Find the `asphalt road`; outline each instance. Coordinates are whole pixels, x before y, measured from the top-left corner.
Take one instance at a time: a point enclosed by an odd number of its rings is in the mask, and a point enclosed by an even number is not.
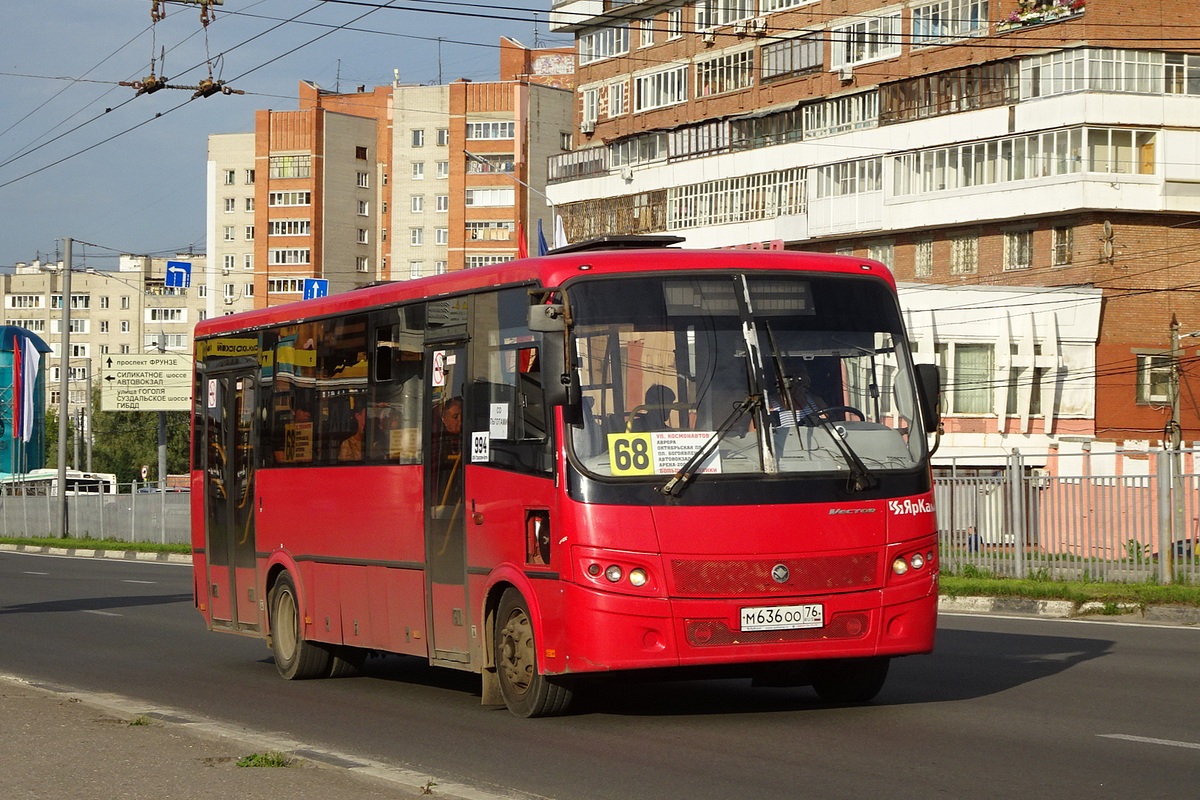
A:
[[[614,681],[595,687],[576,715],[527,721],[478,704],[478,679],[399,657],[371,659],[363,677],[286,683],[277,674],[261,641],[206,632],[192,603],[190,567],[0,553],[0,671],[65,687],[124,694],[154,708],[173,709],[292,738],[495,792],[583,800],[649,797],[727,800],[734,798],[915,798],[944,797],[1189,798],[1200,792],[1200,629],[1045,620],[942,616],[936,653],[897,661],[880,699],[866,708],[824,706],[809,689],[754,689],[745,681],[634,683]]]

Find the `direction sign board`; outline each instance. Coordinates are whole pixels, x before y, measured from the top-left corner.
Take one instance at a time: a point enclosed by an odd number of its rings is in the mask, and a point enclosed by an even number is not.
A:
[[[190,285],[190,277],[192,265],[190,262],[168,260],[166,264],[165,285],[168,288],[188,288]]]
[[[189,410],[191,406],[192,378],[191,357],[185,354],[165,353],[106,355],[101,360],[101,409],[105,411],[156,411]]]
[[[307,300],[328,296],[328,279],[305,278],[303,281],[303,299]]]

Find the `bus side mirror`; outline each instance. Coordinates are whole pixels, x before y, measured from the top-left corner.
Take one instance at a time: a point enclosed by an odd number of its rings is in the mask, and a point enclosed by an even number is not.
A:
[[[935,364],[916,364],[917,385],[918,397],[926,433],[936,433],[940,424],[940,370]]]
[[[528,317],[528,327],[534,332],[562,332],[565,327],[565,310],[563,304],[538,304],[529,306]]]
[[[574,368],[568,368],[566,360],[566,343],[558,337],[545,337],[542,348],[542,358],[543,364],[541,373],[546,406],[562,406],[568,423],[577,422],[581,401],[581,395],[578,376]]]

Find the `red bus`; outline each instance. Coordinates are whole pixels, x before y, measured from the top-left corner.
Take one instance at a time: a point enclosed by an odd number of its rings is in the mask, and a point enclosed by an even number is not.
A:
[[[938,428],[937,368],[913,364],[892,276],[882,264],[864,259],[796,252],[678,250],[671,236],[634,243],[612,237],[553,254],[202,321],[196,326],[192,510],[195,600],[209,628],[265,638],[285,679],[335,676],[353,672],[371,652],[407,654],[482,675],[482,700],[526,717],[562,713],[589,677],[620,670],[750,676],[773,685],[811,685],[828,702],[866,702],[880,691],[892,657],[931,651],[935,633],[938,563],[927,435]]]

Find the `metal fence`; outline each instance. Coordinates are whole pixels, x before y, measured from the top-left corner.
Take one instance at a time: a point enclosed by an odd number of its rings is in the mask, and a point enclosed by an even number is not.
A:
[[[1053,456],[1044,466],[1030,467],[1020,452],[1013,452],[1003,468],[952,467],[940,470],[934,482],[942,568],[951,574],[1129,582],[1200,582],[1200,451],[1141,451]],[[76,495],[67,497],[69,530],[72,537],[160,543],[190,542],[190,494],[186,492],[146,492],[127,485],[117,495]],[[59,526],[57,497],[0,496],[0,535],[8,537],[58,536]]]
[[[136,485],[123,485],[119,494],[76,494],[67,496],[68,531],[71,538],[161,543],[190,543],[190,494],[186,492],[136,491]],[[19,538],[58,537],[60,532],[60,514],[59,497],[46,494],[34,496],[0,496],[0,536]]]
[[[1028,467],[1020,452],[1014,452],[1003,469],[952,468],[940,472],[935,481],[935,500],[941,544],[942,568],[951,574],[1127,582],[1196,582],[1200,577],[1200,541],[1197,462],[1194,451],[1141,450],[1051,457],[1044,467]]]

